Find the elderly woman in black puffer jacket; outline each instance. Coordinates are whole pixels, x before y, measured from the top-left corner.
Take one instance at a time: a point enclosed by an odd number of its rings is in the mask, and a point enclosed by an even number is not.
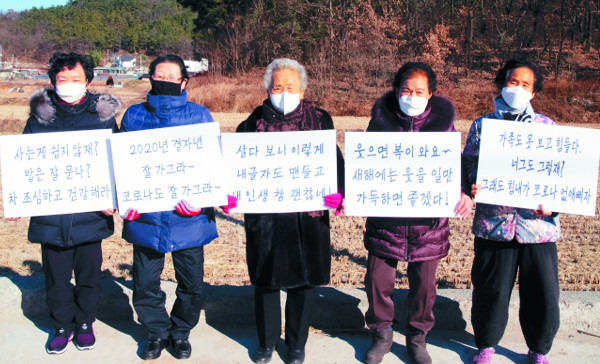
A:
[[[29,226],[28,239],[33,243],[40,243],[46,292],[46,298],[52,324],[56,330],[53,336],[46,344],[47,354],[62,354],[66,349],[71,339],[79,350],[88,350],[94,348],[96,341],[92,325],[95,320],[101,291],[102,240],[114,233],[113,208],[105,210],[80,213],[40,216],[31,217]],[[93,71],[93,63],[89,57],[75,53],[55,53],[50,60],[48,74],[53,87],[41,89],[33,93],[30,100],[30,115],[22,134],[29,134],[104,129],[117,130],[115,117],[121,111],[121,103],[116,97],[106,94],[91,94],[87,89],[94,76]],[[70,283],[74,272],[75,286]]]
[[[366,355],[366,363],[379,363],[391,348],[393,341],[392,323],[394,316],[394,307],[392,297],[395,285],[396,269],[399,260],[408,262],[407,276],[409,281],[408,312],[406,342],[408,353],[414,363],[432,363],[426,349],[426,336],[434,324],[433,307],[436,296],[436,282],[435,273],[439,260],[447,255],[449,250],[449,218],[413,218],[367,217],[364,240],[365,246],[369,253],[365,286],[369,302],[369,308],[366,314],[366,323],[372,331],[373,342]],[[375,102],[367,132],[454,132],[455,108],[449,100],[433,94],[436,88],[436,76],[432,69],[424,63],[412,62],[402,66],[394,77],[393,89]],[[454,212],[462,218],[468,217],[472,208],[472,199],[463,192]]]

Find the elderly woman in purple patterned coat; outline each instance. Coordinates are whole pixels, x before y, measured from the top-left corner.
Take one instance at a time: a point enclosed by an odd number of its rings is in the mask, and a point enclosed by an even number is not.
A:
[[[477,203],[472,230],[475,236],[474,247],[475,252],[471,275],[473,286],[472,322],[477,350],[472,363],[485,364],[491,363],[494,347],[502,338],[508,319],[508,305],[517,274],[519,281],[520,310],[519,314],[521,327],[529,350],[528,357],[531,364],[548,364],[546,355],[550,350],[559,326],[559,295],[557,251],[556,242],[560,237],[560,227],[557,213],[545,210],[541,204],[538,210],[534,210]],[[508,61],[498,72],[494,80],[499,92],[494,101],[495,112],[483,116],[474,121],[470,129],[463,154],[463,163],[467,171],[468,182],[472,187],[472,196],[479,192],[480,186],[476,184],[482,123],[483,118],[505,120],[509,122],[535,123],[553,125],[554,121],[544,115],[535,113],[530,102],[542,88],[543,76],[537,64],[526,60],[514,59]]]
[[[434,324],[433,306],[436,298],[436,271],[439,260],[447,255],[449,250],[449,218],[413,218],[367,217],[364,240],[365,246],[369,253],[365,283],[369,306],[365,316],[367,326],[371,329],[373,341],[365,356],[365,363],[380,363],[391,348],[393,341],[392,323],[394,318],[394,304],[392,298],[395,285],[396,269],[399,260],[408,262],[407,272],[409,284],[406,344],[409,356],[414,363],[432,363],[426,348],[426,336]],[[455,107],[449,100],[433,94],[436,89],[436,75],[428,65],[420,62],[410,62],[402,66],[396,74],[392,83],[393,89],[377,100],[373,108],[367,132],[454,132]],[[461,218],[466,218],[472,210],[472,199],[462,191],[460,200],[454,211]]]

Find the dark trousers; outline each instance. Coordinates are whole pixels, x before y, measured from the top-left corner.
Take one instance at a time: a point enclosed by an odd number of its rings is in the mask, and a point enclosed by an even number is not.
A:
[[[369,305],[365,318],[368,327],[372,330],[380,331],[391,327],[394,319],[394,305],[392,297],[394,290],[396,278],[397,260],[382,258],[369,253],[365,284]],[[439,259],[434,260],[408,263],[407,273],[409,282],[407,330],[409,335],[427,334],[434,327],[435,319],[433,313],[433,308],[436,297],[436,279],[435,274]]]
[[[204,255],[202,246],[171,252],[177,282],[176,299],[169,317],[165,307],[166,295],[160,288],[160,278],[164,265],[164,254],[148,248],[134,245],[133,259],[133,277],[134,283],[133,304],[138,316],[139,321],[148,329],[150,339],[162,338],[187,339],[192,328],[198,323],[202,304],[203,269]]]
[[[521,244],[515,241],[507,242],[498,242],[475,237],[475,253],[471,276],[473,287],[472,309],[471,318],[474,330],[476,346],[479,348],[492,347],[498,344],[503,335],[508,319],[508,309],[512,291],[518,271],[520,301],[519,316],[521,328],[529,349],[542,354],[548,354],[560,324],[559,309],[559,292],[556,243],[530,244]]]
[[[56,329],[63,328],[68,331],[75,331],[76,325],[85,323],[90,324],[95,321],[98,304],[101,294],[101,270],[102,258],[101,241],[96,241],[67,248],[63,248],[48,244],[41,244],[42,258],[46,289],[46,299],[53,325]],[[75,278],[75,287],[70,283],[74,272]]]
[[[308,338],[308,334],[310,323],[310,318],[315,299],[315,292],[314,287],[304,286],[306,287],[292,288],[286,289],[287,293],[287,298],[285,306],[285,342],[287,347],[291,350],[304,350]],[[255,286],[255,313],[259,343],[261,347],[268,348],[272,348],[276,346],[281,334],[281,321],[280,290]]]

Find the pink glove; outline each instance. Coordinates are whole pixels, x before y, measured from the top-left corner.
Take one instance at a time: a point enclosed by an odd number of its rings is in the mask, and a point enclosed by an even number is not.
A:
[[[202,212],[202,208],[195,208],[190,205],[186,200],[181,200],[175,207],[176,211],[181,215],[186,216],[195,216],[201,213]]]
[[[343,198],[341,194],[342,193],[333,193],[335,194],[330,194],[325,196],[324,198],[325,204],[326,206],[331,208],[336,209],[335,216],[339,215],[342,209],[342,204]]]
[[[237,199],[236,197],[231,195],[227,195],[228,199],[228,204],[224,206],[220,206],[224,213],[229,214],[231,209],[236,208],[237,206]]]
[[[124,220],[133,221],[140,217],[140,215],[136,209],[128,208],[128,209],[123,217]]]

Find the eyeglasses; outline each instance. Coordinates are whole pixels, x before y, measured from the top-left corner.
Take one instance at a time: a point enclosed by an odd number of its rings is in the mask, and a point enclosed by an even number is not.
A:
[[[182,78],[174,75],[156,75],[152,77],[154,80],[171,82],[175,83],[176,82],[180,82]]]

